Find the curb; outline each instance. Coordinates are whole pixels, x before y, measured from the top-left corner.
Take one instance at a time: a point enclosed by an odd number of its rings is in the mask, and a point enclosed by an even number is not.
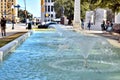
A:
[[[8,55],[9,53],[10,52],[16,49],[16,47],[17,47],[27,39],[32,33],[32,31],[30,31],[21,36],[11,42],[0,48],[0,62],[4,60],[4,57]]]

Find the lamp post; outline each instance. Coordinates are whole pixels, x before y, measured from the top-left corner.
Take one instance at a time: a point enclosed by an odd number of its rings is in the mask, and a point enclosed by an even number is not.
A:
[[[24,12],[25,16],[25,22],[27,26],[27,19],[26,21],[27,16],[26,9],[26,0],[24,0],[24,4],[25,8]]]
[[[12,29],[14,29],[14,11],[13,13],[14,9],[14,5],[11,6],[12,12]]]

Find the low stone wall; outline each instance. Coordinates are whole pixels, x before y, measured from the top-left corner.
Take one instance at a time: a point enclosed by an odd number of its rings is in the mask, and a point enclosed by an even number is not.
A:
[[[113,27],[113,32],[117,33],[119,35],[118,40],[119,44],[120,42],[120,24],[114,24]]]
[[[0,61],[3,61],[4,57],[8,55],[8,53],[12,51],[12,50],[16,50],[14,49],[21,44],[23,42],[30,36],[32,32],[30,31],[27,33],[26,33],[18,38],[7,44],[1,48],[0,49]]]
[[[114,24],[113,27],[113,32],[118,33],[120,34],[120,24]]]

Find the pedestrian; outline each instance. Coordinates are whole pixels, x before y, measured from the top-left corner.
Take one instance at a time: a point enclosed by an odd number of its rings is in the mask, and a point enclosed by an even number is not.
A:
[[[2,15],[1,23],[0,21],[1,25],[1,34],[2,36],[6,36],[6,20]]]
[[[85,20],[81,19],[81,24],[83,30],[84,28],[84,21]]]
[[[107,21],[106,27],[106,31],[110,32],[111,33],[113,29],[113,24],[109,21]]]
[[[15,22],[16,21],[12,20],[12,29],[14,29],[14,26]]]
[[[33,22],[29,21],[27,29],[30,30],[32,29],[32,23]]]
[[[88,25],[89,26],[87,26],[90,31],[91,26],[91,23],[89,19]]]
[[[104,31],[106,30],[106,25],[104,19],[103,22],[101,25],[101,30]]]

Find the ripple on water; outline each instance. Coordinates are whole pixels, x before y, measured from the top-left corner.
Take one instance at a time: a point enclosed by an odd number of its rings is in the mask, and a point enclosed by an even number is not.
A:
[[[84,60],[82,59],[71,59],[69,60],[60,60],[52,62],[51,62],[48,64],[50,67],[62,70],[67,71],[82,72],[111,72],[118,71],[118,68],[115,66],[119,65],[115,63],[112,63],[104,61],[89,60],[87,60],[87,69],[84,65]]]

